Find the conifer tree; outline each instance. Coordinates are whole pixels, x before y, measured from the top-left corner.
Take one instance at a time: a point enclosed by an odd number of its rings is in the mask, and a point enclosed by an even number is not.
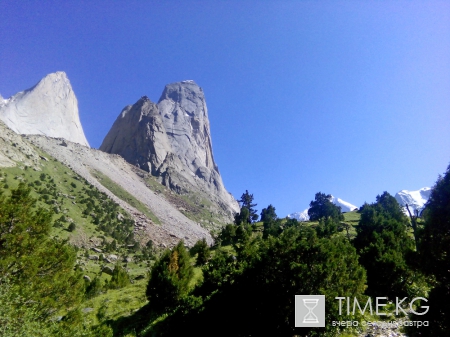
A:
[[[396,199],[385,191],[381,196],[377,196],[375,204],[366,204],[361,207],[361,218],[357,227],[357,236],[353,242],[360,255],[360,263],[367,269],[368,283],[368,294],[374,296],[387,296],[391,298],[417,295],[418,287],[414,282],[421,282],[421,275],[408,262],[414,254],[414,241],[407,232],[408,221]]]
[[[241,198],[238,203],[241,203],[241,208],[247,208],[248,212],[248,216],[246,218],[247,223],[251,223],[257,220],[258,218],[257,211],[254,207],[258,205],[253,203],[253,198],[254,200],[253,194],[250,194],[247,189],[246,192],[242,194]],[[242,209],[241,209],[241,213],[242,213]]]
[[[261,212],[261,216],[260,221],[264,222],[267,221],[273,221],[277,219],[277,215],[275,211],[276,210],[274,206],[270,204],[267,208],[263,208],[263,209]]]
[[[166,250],[159,259],[155,263],[151,271],[149,282],[147,286],[146,295],[150,303],[150,307],[155,313],[159,314],[175,308],[188,293],[189,289],[189,283],[193,275],[193,268],[190,262],[190,258],[184,246],[183,240],[181,241],[171,250]]]
[[[0,196],[0,278],[8,278],[13,285],[17,285],[20,289],[22,296],[28,300],[38,303],[43,316],[48,315],[61,308],[78,303],[81,299],[83,292],[83,281],[80,275],[73,271],[76,259],[76,254],[73,248],[62,242],[51,239],[49,235],[52,224],[52,211],[35,207],[36,200],[30,194],[31,190],[21,182],[17,189],[11,191],[11,195],[7,198]]]
[[[270,204],[267,208],[263,208],[262,212],[261,213],[261,220],[263,223],[263,237],[266,238],[270,235],[274,236],[278,236],[282,231],[281,224],[281,220],[278,219],[275,211],[275,207],[274,206]]]
[[[210,250],[205,238],[201,240],[197,241],[195,245],[191,248],[190,252],[193,257],[196,253],[197,255],[196,266],[201,266],[205,264],[208,260],[210,256]]]
[[[341,212],[341,207],[335,205],[331,202],[332,196],[319,192],[315,196],[315,200],[310,202],[310,207],[308,211],[309,216],[311,221],[317,221],[322,218],[327,218],[329,217],[337,221],[345,220]]]
[[[447,335],[450,330],[450,224],[450,167],[449,165],[443,177],[440,176],[433,188],[429,199],[424,210],[423,215],[425,223],[419,246],[420,258],[422,270],[435,279],[434,286],[430,293],[427,304],[430,308],[429,312],[420,318],[429,321],[429,328],[419,330],[421,336],[442,336]],[[410,331],[410,336],[416,336],[417,331]]]

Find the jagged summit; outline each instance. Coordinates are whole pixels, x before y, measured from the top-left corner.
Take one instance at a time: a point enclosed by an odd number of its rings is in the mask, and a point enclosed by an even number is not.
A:
[[[85,136],[80,122],[78,110],[78,103],[69,80],[64,72],[59,71],[46,76],[31,88],[18,93],[6,100],[0,98],[0,119],[4,121],[6,125],[14,131],[20,134],[38,134],[53,137],[61,137],[73,142],[88,146],[88,142]]]
[[[213,156],[210,129],[207,109],[203,90],[192,80],[167,84],[157,104],[153,103],[145,96],[141,97],[135,104],[126,106],[119,115],[100,147],[102,151],[121,155],[130,163],[139,167],[160,178],[162,183],[178,193],[183,193],[187,191],[196,191],[204,195],[218,206],[218,213],[222,213],[224,221],[229,221],[233,219],[233,213],[239,211],[238,203],[226,190]]]
[[[431,194],[432,189],[428,187],[425,187],[415,191],[403,190],[396,193],[395,198],[398,202],[404,209],[405,214],[409,214],[406,209],[406,204],[408,204],[411,212],[416,210],[420,212],[423,210]]]
[[[166,85],[158,103],[159,110],[171,144],[175,154],[196,174],[206,174],[212,174],[208,171],[214,171],[218,173],[218,168],[214,160],[212,150],[212,145],[208,115],[204,94],[202,89],[193,81],[183,81]]]

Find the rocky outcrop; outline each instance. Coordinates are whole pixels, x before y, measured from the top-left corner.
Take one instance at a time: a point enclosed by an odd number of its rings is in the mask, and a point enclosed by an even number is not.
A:
[[[0,97],[0,119],[10,128],[17,133],[22,134],[36,134],[45,135],[51,137],[61,137],[73,142],[89,146],[81,125],[78,112],[78,102],[72,88],[69,80],[64,72],[56,72],[46,76],[33,87],[27,90],[18,93],[8,99],[4,99]]]
[[[160,178],[161,183],[179,194],[196,191],[214,203],[215,207],[212,211],[221,216],[223,222],[232,221],[234,213],[239,211],[238,203],[226,190],[213,156],[211,137],[207,108],[203,91],[194,81],[184,81],[170,84],[165,88],[157,105],[144,96],[133,105],[125,107],[119,115],[100,147],[102,151],[120,155],[130,163]]]
[[[145,95],[135,103],[124,108],[114,123],[111,129],[100,146],[100,150],[110,153],[119,154],[130,163],[139,167],[149,172],[156,173],[166,159],[171,150],[171,146],[166,133],[157,105],[150,101]]]
[[[159,110],[173,151],[191,171],[201,178],[206,180],[211,173],[219,171],[213,157],[209,122],[206,104],[203,91],[194,81],[182,81],[184,82],[173,83],[166,86],[158,103]]]
[[[0,167],[12,167],[16,166],[23,167],[32,167],[35,171],[41,170],[40,165],[41,157],[37,150],[28,142],[23,139],[20,135],[14,132],[4,124],[4,122],[0,120]]]

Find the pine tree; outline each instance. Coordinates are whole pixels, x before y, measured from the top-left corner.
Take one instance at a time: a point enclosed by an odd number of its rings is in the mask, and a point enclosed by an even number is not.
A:
[[[150,303],[150,307],[155,313],[160,314],[174,309],[189,292],[189,283],[193,275],[193,268],[190,262],[190,258],[184,246],[183,240],[181,241],[171,250],[166,250],[159,259],[155,263],[151,271],[149,282],[147,286],[146,295]]]
[[[421,267],[423,271],[435,279],[434,287],[431,291],[428,299],[429,311],[425,316],[421,316],[421,319],[429,321],[429,327],[425,329],[420,329],[421,336],[446,336],[450,330],[450,224],[450,167],[449,165],[443,177],[440,176],[433,188],[429,199],[424,210],[423,215],[425,223],[419,246]],[[410,331],[411,336],[415,336],[417,332]]]
[[[267,208],[263,208],[263,209],[261,212],[261,216],[260,221],[264,222],[267,221],[273,221],[277,219],[277,215],[275,211],[276,210],[274,206],[270,204]]]
[[[266,238],[270,235],[274,236],[278,236],[282,231],[281,224],[281,220],[278,219],[275,211],[275,207],[274,206],[270,204],[267,208],[263,208],[262,212],[261,213],[261,220],[263,223],[263,237]]]
[[[8,278],[11,283],[20,287],[22,296],[31,301],[39,302],[39,309],[44,316],[49,315],[56,310],[78,303],[82,297],[84,285],[81,276],[73,270],[76,259],[76,254],[73,248],[62,242],[51,239],[49,235],[52,224],[52,212],[42,208],[35,208],[36,200],[30,196],[31,189],[20,183],[17,189],[11,191],[11,196],[7,198],[0,196],[0,278]]]
[[[367,269],[368,283],[367,294],[374,296],[387,296],[391,298],[402,296],[419,295],[414,292],[418,290],[416,283],[421,282],[421,275],[408,262],[414,254],[414,241],[407,232],[408,221],[396,199],[385,191],[381,196],[377,196],[375,204],[366,204],[361,207],[361,218],[357,227],[357,235],[353,242],[360,255],[360,263]]]
[[[341,207],[335,205],[331,202],[332,196],[319,192],[315,196],[315,200],[310,202],[310,207],[308,211],[309,216],[311,221],[317,221],[322,218],[326,218],[330,217],[336,221],[340,221],[345,220],[341,212]]]
[[[252,223],[258,219],[257,210],[253,207],[257,206],[257,204],[253,204],[253,198],[254,200],[253,194],[249,194],[248,190],[246,190],[246,192],[242,194],[241,198],[238,203],[241,203],[241,208],[245,207],[248,211],[248,215],[246,219],[247,223]],[[242,214],[242,209],[241,212]]]
[[[193,256],[197,254],[196,266],[200,266],[206,264],[206,263],[210,257],[211,253],[208,245],[205,238],[201,240],[197,241],[195,245],[191,248],[190,253]]]

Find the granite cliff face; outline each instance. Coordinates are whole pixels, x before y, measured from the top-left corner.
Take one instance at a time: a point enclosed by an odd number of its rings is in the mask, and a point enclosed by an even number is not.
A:
[[[157,105],[144,96],[133,105],[125,107],[119,115],[100,147],[102,151],[120,155],[129,162],[159,178],[162,184],[179,194],[185,194],[194,191],[213,203],[210,211],[220,218],[220,222],[228,222],[233,219],[233,213],[240,211],[238,204],[226,190],[216,164],[213,157],[210,129],[207,109],[203,91],[194,81],[184,81],[170,84],[165,88]]]
[[[212,149],[210,130],[206,104],[203,91],[194,81],[184,81],[183,82],[170,84],[166,86],[159,101],[158,105],[166,131],[168,135],[170,143],[174,152],[190,170],[200,177],[209,177],[212,172],[218,172],[218,168],[214,161]]]
[[[158,169],[163,163],[171,149],[170,143],[167,136],[157,105],[144,96],[135,103],[124,108],[108,133],[99,149],[109,153],[119,154],[130,163],[139,167],[149,172],[156,173]]]
[[[78,111],[78,103],[69,80],[64,72],[56,72],[46,76],[33,87],[27,90],[18,93],[8,99],[4,99],[0,97],[0,119],[11,129],[17,133],[22,134],[37,134],[52,137],[61,137],[73,142],[78,143],[82,145],[89,146],[83,131],[80,121]]]

